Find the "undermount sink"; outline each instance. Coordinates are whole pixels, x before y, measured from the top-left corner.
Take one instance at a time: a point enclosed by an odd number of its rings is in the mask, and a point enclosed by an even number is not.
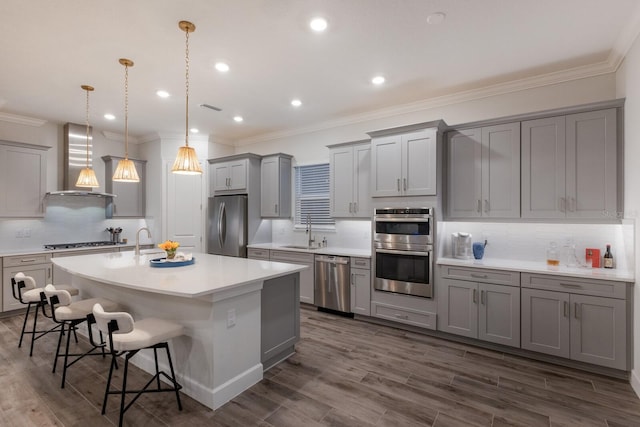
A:
[[[310,246],[298,245],[285,245],[280,247],[282,247],[283,248],[298,249],[311,250],[315,250],[319,248],[308,247]]]

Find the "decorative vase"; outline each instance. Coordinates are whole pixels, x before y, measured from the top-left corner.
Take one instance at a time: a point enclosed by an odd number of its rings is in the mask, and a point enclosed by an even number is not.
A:
[[[166,250],[166,258],[169,259],[174,259],[176,254],[176,250]]]

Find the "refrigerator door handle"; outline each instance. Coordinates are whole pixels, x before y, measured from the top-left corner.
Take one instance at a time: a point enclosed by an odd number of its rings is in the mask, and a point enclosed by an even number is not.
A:
[[[217,228],[218,234],[218,239],[221,249],[224,245],[225,236],[226,232],[226,228],[223,224],[223,221],[226,222],[225,204],[224,202],[220,204],[219,208]]]

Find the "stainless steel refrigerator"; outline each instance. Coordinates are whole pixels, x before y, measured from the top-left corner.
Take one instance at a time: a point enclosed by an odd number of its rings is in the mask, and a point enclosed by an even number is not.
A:
[[[247,258],[247,195],[230,195],[228,196],[217,196],[209,198],[208,211],[207,238],[207,253],[221,255]]]

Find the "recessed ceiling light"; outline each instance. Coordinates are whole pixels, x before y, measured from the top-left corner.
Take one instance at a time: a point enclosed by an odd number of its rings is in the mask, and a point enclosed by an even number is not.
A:
[[[230,68],[229,69],[229,65],[223,62],[218,62],[215,64],[215,68],[220,72],[228,72]]]
[[[328,25],[326,19],[320,17],[316,17],[311,20],[309,24],[312,30],[317,32],[321,32],[325,31]]]
[[[243,117],[239,116],[234,116],[233,119],[234,121],[239,123],[243,121]]]
[[[108,120],[115,120],[115,115],[108,113],[106,114],[104,114],[104,118]]]
[[[162,98],[167,98],[171,95],[166,91],[162,90],[159,90],[156,92],[157,96],[158,96]]]
[[[441,12],[437,12],[432,14],[427,17],[427,23],[432,25],[436,25],[441,23],[445,20],[446,16],[446,14]]]
[[[196,128],[191,128],[190,131],[190,133],[194,133],[195,134],[199,133],[199,130]]]
[[[293,99],[291,102],[291,105],[295,107],[298,107],[302,105],[302,104],[301,100],[297,99]]]
[[[384,83],[385,82],[385,78],[382,76],[378,75],[378,76],[373,77],[371,81],[374,85],[380,85]]]

